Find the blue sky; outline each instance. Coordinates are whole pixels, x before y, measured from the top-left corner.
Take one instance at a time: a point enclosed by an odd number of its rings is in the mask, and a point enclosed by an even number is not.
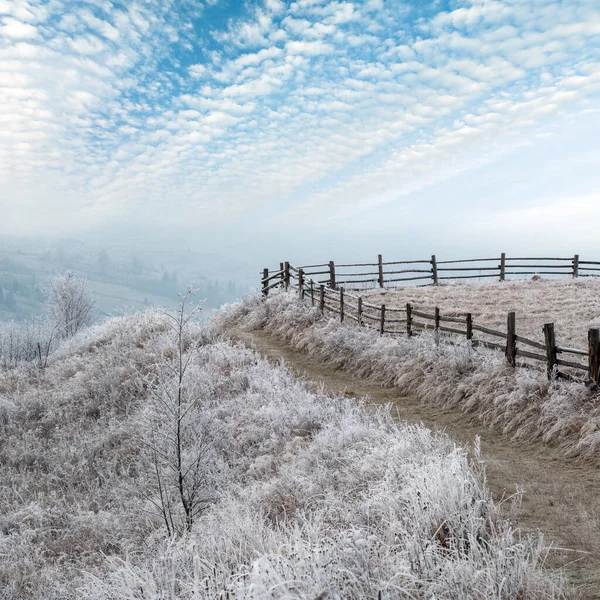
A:
[[[479,249],[542,248],[551,241],[573,251],[600,251],[591,223],[600,219],[600,117],[600,6],[597,0],[459,0],[432,2],[298,0],[294,2],[213,0],[114,2],[107,0],[0,0],[0,232],[27,235],[124,235],[188,239],[198,245],[251,246],[265,251],[330,253],[351,236],[355,252],[389,251],[401,255],[422,247],[478,253]]]

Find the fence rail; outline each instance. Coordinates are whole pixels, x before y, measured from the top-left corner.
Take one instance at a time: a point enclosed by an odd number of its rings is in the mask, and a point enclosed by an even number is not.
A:
[[[543,325],[544,343],[517,334],[515,312],[508,312],[506,332],[474,322],[470,311],[458,316],[443,315],[437,306],[432,315],[407,303],[404,308],[368,303],[360,295],[352,294],[358,289],[343,287],[339,284],[374,283],[382,288],[389,282],[430,279],[433,285],[438,285],[440,280],[457,278],[438,275],[440,272],[467,273],[459,278],[498,277],[501,282],[514,275],[548,273],[553,275],[586,276],[598,276],[591,274],[579,274],[582,264],[600,264],[594,261],[581,261],[578,254],[571,258],[508,258],[503,252],[499,258],[483,258],[437,261],[435,254],[428,260],[383,262],[382,255],[378,255],[377,263],[344,264],[336,265],[333,260],[322,264],[296,267],[288,262],[280,263],[279,269],[271,272],[265,267],[261,281],[263,296],[276,287],[296,289],[302,299],[308,300],[322,312],[326,311],[338,315],[341,322],[348,318],[359,326],[379,331],[381,335],[402,335],[410,337],[417,331],[433,330],[436,346],[444,335],[444,342],[452,343],[461,336],[475,346],[504,351],[508,363],[514,367],[518,365],[517,358],[545,363],[548,377],[582,381],[598,390],[600,381],[600,328],[588,329],[588,350],[557,345],[553,322]],[[384,267],[391,265],[425,264],[432,265],[427,271],[421,268],[385,271]],[[496,262],[498,266],[438,268],[440,265]],[[420,276],[385,280],[385,276],[406,273],[429,273],[426,277]],[[378,267],[375,272],[344,273],[343,268]],[[562,355],[587,356],[587,365],[563,358]],[[315,281],[310,276],[328,274],[328,279]],[[561,261],[561,265],[538,264],[541,261]],[[509,271],[509,264],[514,268],[529,268],[529,271]],[[490,337],[504,339],[504,344],[490,341]],[[376,274],[377,279],[352,279]],[[304,270],[327,267],[327,271],[306,271]],[[545,352],[543,354],[525,349],[522,346]],[[571,263],[570,270],[564,271],[566,261]],[[566,367],[570,372],[561,371],[558,367]],[[480,271],[476,276],[472,274],[473,270]],[[543,271],[550,268],[563,270]],[[450,327],[442,323],[450,323],[455,326]],[[511,265],[512,260],[520,263]],[[481,334],[474,338],[474,332]],[[581,371],[587,374],[582,378]]]

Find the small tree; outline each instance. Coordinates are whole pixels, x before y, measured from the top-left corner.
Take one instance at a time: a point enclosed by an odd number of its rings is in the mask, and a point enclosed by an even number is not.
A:
[[[197,343],[191,338],[190,324],[201,309],[201,305],[189,306],[195,291],[190,286],[185,294],[180,294],[180,303],[176,313],[164,312],[171,333],[172,351],[165,354],[164,361],[159,367],[161,372],[144,378],[144,387],[150,392],[151,400],[142,431],[143,441],[149,450],[152,464],[154,488],[152,493],[143,495],[153,504],[163,521],[169,536],[180,535],[191,529],[195,519],[212,500],[209,490],[214,466],[210,456],[214,447],[215,428],[200,406],[203,393],[188,376],[188,370],[196,353]]]
[[[82,328],[91,324],[93,317],[94,301],[88,290],[84,280],[75,276],[70,270],[64,274],[55,277],[51,280],[50,287],[51,294],[50,303],[50,310],[60,337],[69,338],[76,334]]]

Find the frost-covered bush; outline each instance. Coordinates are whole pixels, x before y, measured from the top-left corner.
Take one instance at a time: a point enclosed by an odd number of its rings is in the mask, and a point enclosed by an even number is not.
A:
[[[219,315],[219,326],[224,329],[233,326],[266,330],[286,340],[296,349],[309,353],[336,368],[344,369],[361,378],[368,378],[382,385],[393,386],[428,403],[476,413],[484,423],[519,438],[543,440],[548,443],[558,444],[570,455],[581,455],[597,462],[600,448],[600,397],[582,384],[559,381],[548,382],[544,370],[533,368],[509,368],[502,353],[472,347],[467,341],[436,345],[431,334],[424,334],[411,338],[380,336],[373,331],[342,324],[297,299],[295,293],[272,293],[265,301],[260,297],[252,297],[224,308]]]
[[[15,598],[295,598],[553,598],[563,597],[563,583],[540,569],[541,539],[521,538],[502,519],[479,475],[470,468],[465,453],[447,438],[420,427],[396,424],[385,409],[369,410],[361,403],[314,393],[281,366],[275,368],[250,350],[218,338],[216,324],[194,325],[183,357],[190,360],[186,380],[200,400],[189,416],[198,433],[188,448],[192,454],[206,447],[204,490],[209,501],[188,532],[168,538],[156,509],[156,475],[147,436],[152,393],[147,384],[163,372],[177,349],[163,315],[150,312],[114,319],[78,334],[58,348],[46,369],[33,378],[20,367],[0,375],[0,463],[3,469],[0,496],[0,588],[4,597]],[[299,324],[314,316],[300,314]]]
[[[0,321],[0,369],[12,369],[23,363],[32,363],[39,367],[46,367],[50,354],[56,346],[56,330],[50,320],[44,317],[34,317],[22,323]]]

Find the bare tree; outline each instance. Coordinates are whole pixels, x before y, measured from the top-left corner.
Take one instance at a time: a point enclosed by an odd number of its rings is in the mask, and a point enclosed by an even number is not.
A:
[[[51,293],[50,310],[60,336],[69,338],[76,334],[82,328],[91,324],[93,317],[94,301],[87,288],[86,282],[82,279],[75,276],[70,270],[64,274],[55,277],[50,281]]]
[[[153,471],[154,491],[144,496],[152,503],[164,522],[168,535],[180,535],[191,529],[195,519],[213,499],[209,491],[214,466],[211,455],[214,448],[215,428],[201,407],[202,392],[187,375],[197,347],[190,334],[190,324],[201,308],[200,304],[190,307],[191,298],[196,294],[190,286],[185,294],[180,294],[181,301],[176,313],[164,312],[172,335],[174,352],[166,355],[161,374],[145,378],[144,387],[150,392],[152,401],[143,430],[144,442],[150,452]]]

